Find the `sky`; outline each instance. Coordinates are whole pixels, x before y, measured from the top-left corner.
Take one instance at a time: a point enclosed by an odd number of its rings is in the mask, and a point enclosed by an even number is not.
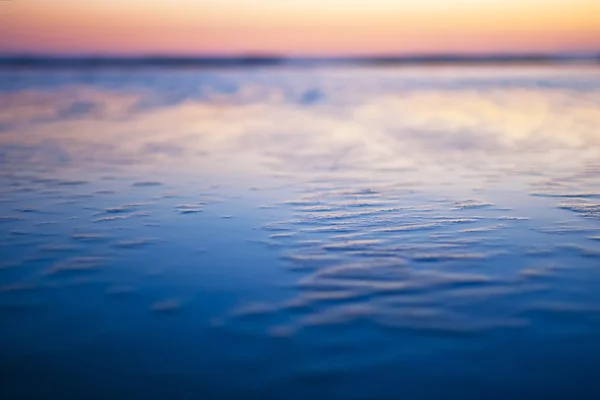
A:
[[[239,0],[0,0],[0,54],[21,53],[87,55],[94,54],[133,55],[219,55],[263,53],[296,56],[469,53],[572,52],[600,51],[600,0]]]

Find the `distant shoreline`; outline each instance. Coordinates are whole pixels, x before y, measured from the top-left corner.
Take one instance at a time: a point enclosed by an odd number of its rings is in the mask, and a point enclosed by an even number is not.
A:
[[[491,65],[495,66],[510,65],[600,65],[600,53],[596,54],[573,55],[531,54],[465,55],[378,56],[360,57],[303,57],[255,56],[210,57],[206,56],[198,57],[184,56],[180,57],[166,56],[62,56],[16,55],[0,56],[0,68],[101,68],[105,67],[132,68],[148,67],[169,68],[183,67],[188,68],[239,68],[281,66],[313,67],[318,66],[417,66],[440,65]]]

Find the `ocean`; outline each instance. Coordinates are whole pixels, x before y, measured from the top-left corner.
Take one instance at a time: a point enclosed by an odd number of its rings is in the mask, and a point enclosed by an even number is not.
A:
[[[275,65],[223,68],[168,65],[31,68],[26,65],[0,68],[0,393],[3,399],[530,399],[600,399],[600,67],[580,65]]]

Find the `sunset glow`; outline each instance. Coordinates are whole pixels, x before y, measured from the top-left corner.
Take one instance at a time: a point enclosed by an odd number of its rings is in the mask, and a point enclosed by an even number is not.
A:
[[[553,0],[480,0],[460,0],[452,2],[441,0],[410,1],[406,0],[331,0],[326,2],[314,0],[147,0],[87,2],[72,0],[16,0],[0,2],[0,22],[3,31],[0,40],[0,53],[119,54],[227,54],[253,52],[263,52],[293,55],[325,55],[403,53],[457,53],[597,51],[600,47],[600,0],[557,1]]]

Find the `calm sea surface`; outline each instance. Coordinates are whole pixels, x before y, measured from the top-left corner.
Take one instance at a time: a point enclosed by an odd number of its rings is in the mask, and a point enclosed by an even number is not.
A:
[[[600,69],[596,67],[521,67],[325,68],[280,67],[221,71],[187,69],[113,69],[0,70],[0,398],[11,399],[588,399],[600,399]]]

